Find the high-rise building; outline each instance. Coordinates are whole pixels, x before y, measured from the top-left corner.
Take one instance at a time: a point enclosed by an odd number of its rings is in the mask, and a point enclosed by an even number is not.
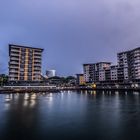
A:
[[[131,81],[140,80],[140,47],[139,47],[137,48],[136,48],[132,50],[127,51],[119,53],[118,54],[118,79],[126,80]]]
[[[117,54],[118,62],[118,80],[123,81],[128,81],[129,79],[129,72],[128,71],[129,67],[129,63],[128,65],[129,61],[129,51],[125,51],[127,52],[122,52]]]
[[[84,72],[85,83],[86,82],[91,82],[89,83],[95,82],[106,81],[107,78],[108,80],[109,76],[107,72],[108,69],[109,71],[111,64],[110,62],[98,62],[100,63],[85,64],[83,64]]]
[[[140,80],[140,47],[135,49],[134,49],[129,52],[129,76],[130,80],[135,81],[136,80]]]
[[[23,46],[10,44],[9,47],[9,81],[37,81],[41,80],[41,71],[42,55],[43,49],[39,48],[35,48]]]
[[[117,81],[118,79],[118,65],[112,65],[110,69],[110,76],[111,76],[110,80],[113,81]]]
[[[117,83],[115,82],[123,83],[136,82],[140,82],[140,47],[139,47],[132,50],[121,52],[117,54],[118,64],[119,65],[113,65],[112,67],[110,62],[101,62],[97,63],[85,64],[83,66],[84,70],[84,74],[85,82],[92,82],[109,83]]]
[[[94,75],[95,68],[95,64],[83,64],[84,74],[85,83],[86,82],[93,82],[95,78]]]

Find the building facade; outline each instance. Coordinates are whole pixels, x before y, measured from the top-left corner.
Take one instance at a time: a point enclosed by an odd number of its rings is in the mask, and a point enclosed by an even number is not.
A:
[[[94,72],[95,70],[95,64],[83,64],[84,74],[85,83],[86,82],[93,82],[95,78]]]
[[[130,51],[129,52],[129,58],[128,56],[129,62],[129,78],[130,80],[135,81],[140,80],[140,47],[135,49],[134,49]]]
[[[56,70],[47,70],[46,73],[47,78],[55,77],[56,75]]]
[[[110,69],[110,80],[113,81],[117,81],[118,79],[118,65],[112,65]]]
[[[76,75],[77,77],[77,85],[84,85],[85,83],[85,81],[84,74],[78,74]]]
[[[119,53],[118,54],[118,79],[120,79],[126,81],[126,80],[129,81],[135,81],[140,80],[140,47],[138,48],[136,48],[132,50]]]
[[[118,79],[121,81],[126,81],[126,83],[129,79],[129,51],[125,51],[127,52],[122,52],[117,54],[118,62]]]
[[[117,65],[112,65],[112,67],[110,62],[102,62],[90,64],[84,64],[83,66],[84,70],[84,74],[85,82],[91,82],[89,83],[93,82],[106,83],[118,83],[116,82],[122,83],[139,82],[140,82],[140,47],[132,50],[121,52],[117,54]]]
[[[109,62],[98,62],[100,63],[87,64],[83,64],[84,74],[85,82],[93,83],[94,82],[106,81],[106,77],[107,78],[109,77],[107,73],[105,72],[110,69],[111,63]]]
[[[42,55],[43,49],[39,48],[35,48],[23,46],[10,44],[9,47],[9,81],[40,81],[41,79],[41,71]]]

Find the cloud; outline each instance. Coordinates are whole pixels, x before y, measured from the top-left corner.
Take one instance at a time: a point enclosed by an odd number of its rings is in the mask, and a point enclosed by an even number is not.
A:
[[[0,16],[1,20],[0,25],[0,40],[1,38],[0,47],[0,51],[4,51],[6,53],[5,45],[12,42],[13,43],[25,45],[41,47],[45,48],[43,60],[43,69],[54,67],[61,73],[66,75],[81,72],[82,63],[89,62],[104,61],[109,61],[116,62],[116,53],[119,51],[130,49],[137,47],[140,43],[140,31],[139,33],[140,18],[139,9],[140,5],[140,1],[136,0],[79,0],[13,0],[10,2],[7,0],[2,0],[0,8]],[[2,59],[2,55],[0,53],[0,59]]]

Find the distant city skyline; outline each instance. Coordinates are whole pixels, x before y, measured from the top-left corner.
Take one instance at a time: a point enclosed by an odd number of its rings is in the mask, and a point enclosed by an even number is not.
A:
[[[118,52],[129,50],[140,46],[140,34],[139,29],[140,21],[139,19],[140,15],[139,13],[140,1],[136,0],[130,1],[132,0],[93,0],[47,0],[32,0],[28,1],[24,0],[13,0],[11,1],[5,0],[1,2],[0,9],[0,19],[1,17],[0,28],[0,73],[8,73],[8,44],[15,44],[33,47],[42,48],[44,49],[43,56],[43,62],[42,66],[44,75],[47,69],[55,69],[58,75],[63,76],[72,75],[83,72],[82,64],[87,63],[94,63],[102,61],[108,61],[117,64],[116,56]]]

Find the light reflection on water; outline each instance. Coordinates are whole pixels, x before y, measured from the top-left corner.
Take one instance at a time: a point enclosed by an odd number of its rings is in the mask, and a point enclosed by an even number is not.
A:
[[[132,92],[120,91],[122,92],[114,91],[80,91],[76,92],[68,91],[62,91],[59,93],[37,93],[13,94],[0,94],[0,121],[0,140],[19,139],[32,139],[37,140],[41,138],[42,140],[51,139],[58,139],[56,138],[65,139],[85,139],[90,138],[96,140],[96,139],[107,140],[111,139],[115,140],[134,139],[140,139],[140,132],[139,134],[140,127],[140,96],[139,92]]]

